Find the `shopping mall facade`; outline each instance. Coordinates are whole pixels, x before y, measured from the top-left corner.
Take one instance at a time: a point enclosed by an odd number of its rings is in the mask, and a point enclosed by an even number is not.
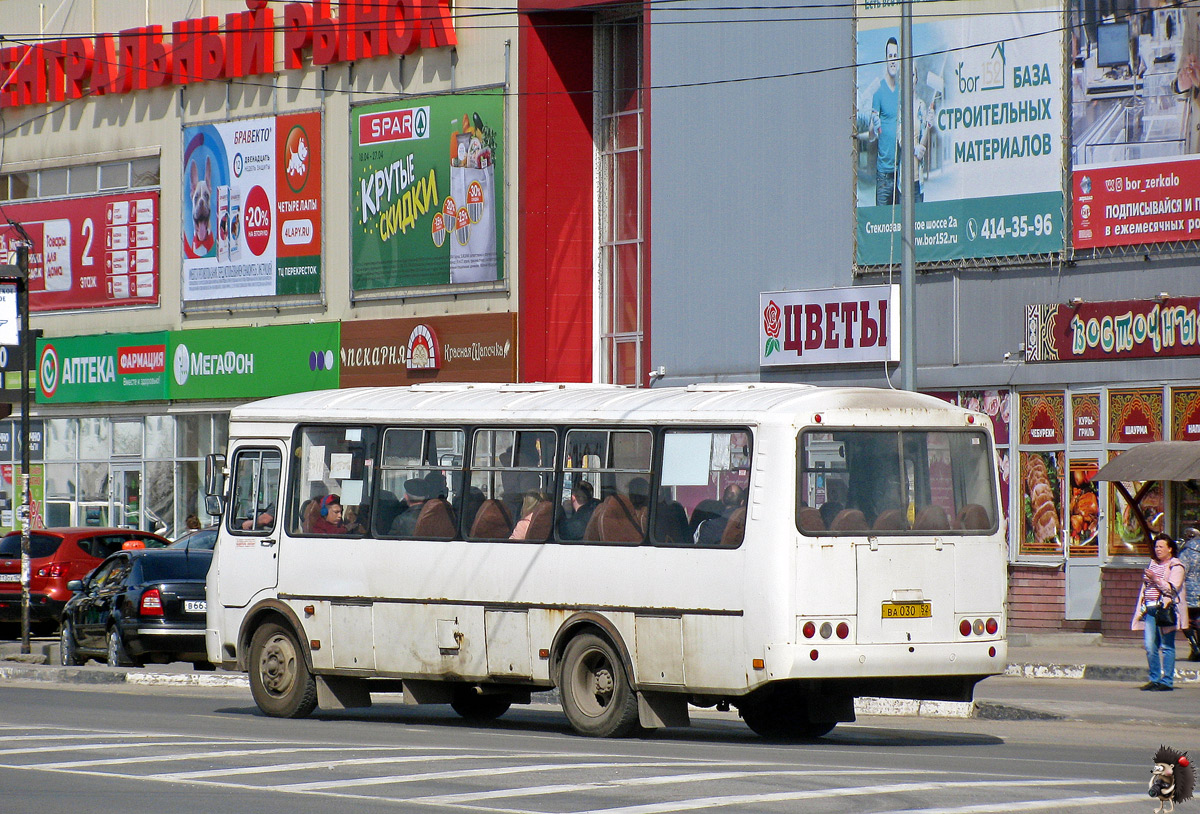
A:
[[[75,4],[55,12],[16,0],[0,0],[12,36],[2,49],[0,189],[8,248],[28,233],[36,393],[30,433],[35,497],[48,525],[122,523],[177,531],[190,513],[202,516],[202,456],[225,447],[229,408],[252,399],[301,390],[438,381],[598,381],[660,387],[703,381],[897,385],[899,218],[887,165],[896,163],[895,4],[773,5],[532,1],[501,8],[433,0],[340,3],[209,0],[188,7],[160,1]],[[917,388],[987,411],[994,420],[1010,546],[1012,628],[1123,629],[1145,549],[1115,492],[1090,480],[1097,467],[1131,445],[1154,439],[1200,440],[1197,249],[1200,203],[1191,104],[1170,88],[1188,17],[1182,10],[1069,9],[1049,0],[970,1],[988,14],[962,14],[962,4],[936,4],[916,23]],[[1200,521],[1197,494],[1175,485],[1147,493],[1167,530]],[[10,501],[21,441],[15,417],[0,424],[0,500]],[[1033,524],[1025,472],[1051,471],[1055,525]],[[13,402],[20,354],[5,347],[6,394]]]

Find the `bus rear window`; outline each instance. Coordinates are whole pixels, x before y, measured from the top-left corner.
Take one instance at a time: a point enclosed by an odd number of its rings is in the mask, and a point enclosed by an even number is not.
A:
[[[985,433],[972,431],[878,430],[833,430],[800,434],[798,452],[797,528],[807,534],[850,534],[895,535],[940,533],[947,534],[976,534],[993,532],[997,524],[992,450]]]

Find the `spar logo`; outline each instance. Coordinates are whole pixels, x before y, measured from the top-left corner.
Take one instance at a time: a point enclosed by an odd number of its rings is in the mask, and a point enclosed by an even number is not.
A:
[[[410,370],[439,370],[441,365],[441,355],[439,345],[435,334],[432,329],[424,324],[418,324],[412,331],[408,340],[406,366]]]
[[[53,398],[57,390],[60,377],[60,370],[58,353],[52,344],[47,344],[43,349],[39,363],[39,373],[38,377],[39,387],[44,397],[48,399]]]

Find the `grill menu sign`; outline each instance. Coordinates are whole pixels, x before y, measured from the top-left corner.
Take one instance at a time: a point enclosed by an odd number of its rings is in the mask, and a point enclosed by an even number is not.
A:
[[[899,361],[899,286],[882,285],[820,290],[767,292],[760,294],[759,363],[761,367]]]

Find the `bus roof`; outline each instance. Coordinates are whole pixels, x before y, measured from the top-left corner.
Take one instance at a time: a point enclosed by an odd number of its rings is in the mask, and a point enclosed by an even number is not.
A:
[[[700,422],[714,420],[759,424],[769,420],[810,422],[815,413],[829,414],[829,418],[842,423],[872,410],[904,410],[908,418],[887,423],[908,424],[963,425],[966,412],[932,396],[898,390],[858,387],[827,388],[801,384],[763,383],[714,383],[640,390],[616,385],[568,383],[497,384],[493,383],[431,383],[402,387],[373,387],[305,392],[266,399],[232,408],[231,421],[288,422],[372,422],[427,421],[433,416],[449,422],[534,421],[541,423],[656,421]]]

